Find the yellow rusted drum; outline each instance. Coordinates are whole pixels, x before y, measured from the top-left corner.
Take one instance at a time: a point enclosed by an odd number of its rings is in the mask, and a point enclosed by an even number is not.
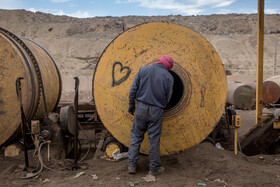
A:
[[[161,22],[153,22],[136,26],[122,33],[110,43],[104,51],[98,63],[93,79],[93,91],[94,99],[98,113],[104,125],[116,139],[126,146],[129,146],[130,140],[130,132],[133,122],[133,116],[128,113],[128,100],[130,87],[140,67],[154,63],[161,55],[169,55],[174,59],[175,63],[171,73],[174,78],[174,85],[172,98],[167,108],[164,113],[160,149],[161,156],[171,154],[185,150],[199,143],[209,135],[222,115],[226,101],[227,91],[227,87],[226,78],[221,60],[217,53],[210,43],[199,34],[185,27],[171,23]],[[141,153],[148,154],[149,150],[149,141],[146,132],[140,151]]]
[[[113,143],[108,144],[106,147],[105,151],[106,155],[110,158],[113,158],[113,155],[114,151],[118,150],[119,153],[120,151],[120,147],[117,145],[119,144],[117,144],[113,142]]]
[[[56,65],[50,54],[41,46],[33,41],[25,38],[20,38],[0,27],[0,105],[0,145],[1,145],[7,142],[17,135],[20,130],[21,118],[20,111],[20,107],[16,92],[16,81],[17,77],[23,77],[22,84],[22,97],[24,113],[28,121],[32,119],[42,119],[45,113],[41,87],[43,87],[47,105],[47,111],[50,112],[55,108],[59,101],[61,94],[61,79],[60,74]]]

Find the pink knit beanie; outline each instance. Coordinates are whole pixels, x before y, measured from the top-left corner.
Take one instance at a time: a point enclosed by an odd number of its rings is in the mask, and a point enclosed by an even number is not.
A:
[[[158,59],[156,63],[163,64],[167,70],[170,70],[173,66],[173,60],[170,56],[166,55],[161,56],[159,59]]]

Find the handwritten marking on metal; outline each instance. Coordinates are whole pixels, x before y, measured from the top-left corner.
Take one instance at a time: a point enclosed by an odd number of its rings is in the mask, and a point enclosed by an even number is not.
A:
[[[206,90],[205,86],[203,85],[201,89],[201,100],[200,107],[204,107],[204,98]]]
[[[125,81],[126,81],[129,76],[131,72],[131,69],[129,67],[121,65],[123,64],[119,62],[115,62],[113,65],[112,72],[112,87],[119,85]],[[118,80],[117,81],[115,77],[116,73],[121,73],[121,75],[123,71],[125,71],[126,69],[126,74],[123,76]],[[120,70],[119,72],[115,72],[115,70],[116,66],[120,66]]]

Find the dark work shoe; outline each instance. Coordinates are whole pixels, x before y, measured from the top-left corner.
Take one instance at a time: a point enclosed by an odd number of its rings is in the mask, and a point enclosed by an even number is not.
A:
[[[128,166],[128,173],[131,174],[136,174],[136,167],[130,166]]]
[[[156,171],[149,171],[148,175],[158,176],[159,175],[163,174],[165,172],[165,168],[163,167],[158,167],[160,168]]]

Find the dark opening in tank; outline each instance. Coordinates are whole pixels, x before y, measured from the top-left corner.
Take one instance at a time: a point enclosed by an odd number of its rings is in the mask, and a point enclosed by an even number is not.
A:
[[[182,81],[181,79],[174,71],[170,70],[171,75],[172,75],[174,80],[173,89],[172,95],[170,100],[166,108],[164,109],[166,110],[170,109],[174,107],[178,104],[181,99],[183,95],[184,90],[184,86]]]

